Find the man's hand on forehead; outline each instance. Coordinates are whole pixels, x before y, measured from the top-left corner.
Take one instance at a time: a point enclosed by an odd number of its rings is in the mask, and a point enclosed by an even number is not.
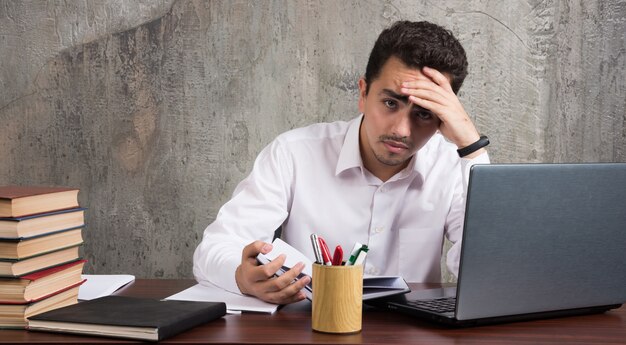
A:
[[[425,67],[421,70],[423,75],[413,80],[403,82],[401,92],[409,97],[409,101],[418,106],[431,111],[441,120],[440,129],[441,133],[449,140],[453,142],[460,148],[468,146],[479,139],[479,135],[471,120],[453,90],[449,79],[442,73],[432,68]]]

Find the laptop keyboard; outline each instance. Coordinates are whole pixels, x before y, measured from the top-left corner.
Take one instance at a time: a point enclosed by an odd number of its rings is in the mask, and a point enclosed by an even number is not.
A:
[[[423,310],[427,310],[433,312],[439,313],[452,312],[455,310],[456,298],[454,297],[443,298],[430,300],[421,300],[407,301],[407,304]]]

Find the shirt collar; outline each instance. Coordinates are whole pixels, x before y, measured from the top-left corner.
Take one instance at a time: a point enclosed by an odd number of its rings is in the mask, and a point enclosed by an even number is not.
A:
[[[336,168],[335,175],[338,175],[346,170],[357,167],[363,169],[363,162],[360,154],[359,141],[360,126],[363,118],[363,113],[351,121],[342,146]]]
[[[359,142],[360,128],[363,118],[363,114],[360,114],[357,118],[353,119],[350,124],[343,143],[336,168],[335,175],[338,175],[344,171],[353,168],[359,168],[363,171],[365,170],[363,164],[360,152]],[[433,154],[429,154],[432,149],[432,140],[429,141],[413,155],[407,167],[398,173],[392,180],[405,178],[416,172],[421,177],[424,173],[423,169],[428,163]]]

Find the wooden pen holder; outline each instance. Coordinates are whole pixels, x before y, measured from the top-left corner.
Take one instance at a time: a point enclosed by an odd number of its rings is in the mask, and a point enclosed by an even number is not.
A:
[[[312,330],[328,333],[355,333],[361,331],[362,321],[363,266],[329,266],[317,264],[313,264],[313,275]]]

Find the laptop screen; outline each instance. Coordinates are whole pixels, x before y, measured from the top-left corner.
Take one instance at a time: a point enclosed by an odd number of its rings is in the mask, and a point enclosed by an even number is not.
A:
[[[479,165],[472,167],[468,191],[457,296],[456,318],[460,320],[529,313],[622,303],[626,301],[626,270],[623,265],[626,260],[626,163],[599,163],[595,164],[527,164]]]

